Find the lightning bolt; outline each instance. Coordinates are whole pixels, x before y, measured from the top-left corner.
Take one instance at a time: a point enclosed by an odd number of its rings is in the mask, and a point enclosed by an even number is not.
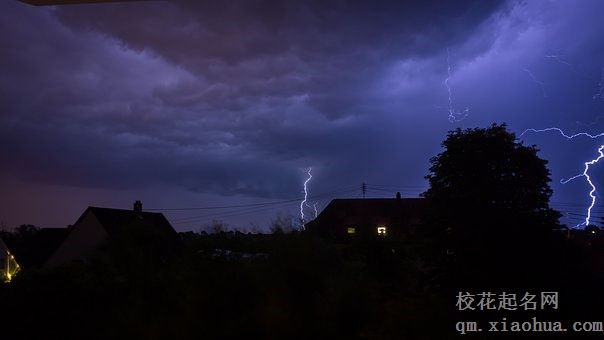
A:
[[[574,176],[566,180],[561,180],[560,183],[565,184],[579,177],[585,177],[592,189],[589,193],[589,195],[591,198],[591,203],[587,210],[587,216],[584,222],[575,226],[575,228],[582,226],[588,226],[590,222],[591,215],[591,211],[595,204],[596,198],[594,194],[596,191],[596,187],[592,182],[588,172],[590,166],[595,164],[604,157],[603,148],[604,150],[604,145],[601,145],[598,150],[599,156],[591,161],[585,162],[585,168],[583,173]]]
[[[564,137],[570,140],[580,136],[588,137],[592,139],[598,138],[604,136],[604,133],[596,134],[598,135],[593,135],[588,133],[582,132],[571,135],[566,134],[564,131],[558,128],[554,127],[549,127],[551,128],[539,129],[532,129],[534,128],[527,129],[520,134],[519,137],[521,137],[528,132],[542,133],[543,132],[555,131],[559,133]]]
[[[584,163],[585,167],[583,172],[568,179],[559,180],[561,184],[566,184],[575,179],[581,177],[585,177],[588,183],[592,188],[588,195],[591,197],[591,203],[587,209],[587,216],[584,222],[576,225],[575,228],[578,228],[582,226],[589,226],[591,215],[591,211],[595,204],[596,198],[594,194],[597,190],[588,173],[590,166],[596,164],[600,159],[604,158],[604,145],[601,145],[598,150],[599,156],[592,160]],[[594,139],[604,136],[604,133],[593,135],[588,133],[582,132],[571,135],[569,135],[559,128],[551,127],[552,128],[538,129],[528,129],[522,132],[519,137],[521,137],[528,132],[533,132],[537,133],[554,131],[559,133],[560,135],[569,140],[579,137],[586,137]]]
[[[448,94],[448,113],[449,111],[448,120],[452,123],[461,121],[467,117],[469,113],[469,108],[467,107],[461,112],[456,112],[453,107],[452,92],[451,85],[450,87],[449,82],[452,76],[451,74],[450,53],[448,48],[447,51],[447,76],[443,83],[447,90]]]
[[[532,72],[528,69],[524,68],[523,71],[524,71],[529,75],[533,82],[539,85],[541,89],[543,97],[546,98],[547,96],[546,92],[545,91],[544,83],[538,80]]]
[[[597,188],[592,181],[589,175],[590,166],[597,164],[604,156],[604,145],[600,145],[598,149],[598,157],[584,163],[585,166],[583,172],[567,179],[561,179],[560,184],[566,184],[580,177],[584,177],[591,188],[589,195],[591,202],[587,209],[587,216],[584,222],[576,225],[575,228],[584,227],[590,225],[591,211],[595,205]],[[556,132],[568,140],[571,140],[578,137],[586,137],[593,139],[604,137],[604,133],[594,134],[583,132],[579,132],[569,135],[559,128],[553,127],[542,129],[527,129],[520,134],[520,138],[528,132],[540,133],[545,132]],[[593,96],[594,101],[598,98],[604,101],[604,66],[602,68],[596,93]],[[560,55],[551,54],[553,55],[545,55],[544,58],[548,58],[565,65],[571,68],[571,70],[576,71],[572,64],[563,59]],[[540,86],[544,97],[546,97],[544,83],[538,80],[531,71],[527,69],[523,69],[531,78],[534,82]],[[593,123],[588,124],[584,124],[578,121],[576,123],[578,131],[580,126],[591,126],[597,124],[601,117],[599,115]]]
[[[312,174],[311,173],[312,169],[310,166],[307,171],[308,177],[304,182],[303,186],[304,194],[304,199],[301,201],[300,206],[300,212],[302,227],[302,229],[304,229],[306,220],[305,221],[304,207],[306,204],[308,196],[308,188],[307,186],[309,182],[312,178]]]

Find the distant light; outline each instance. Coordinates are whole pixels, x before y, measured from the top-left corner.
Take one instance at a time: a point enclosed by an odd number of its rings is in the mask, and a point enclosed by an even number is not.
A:
[[[356,227],[348,227],[347,229],[347,233],[350,234],[356,234]]]
[[[0,275],[0,279],[5,281],[6,282],[10,282],[16,273],[20,270],[20,266],[19,265],[16,261],[14,257],[11,253],[7,251],[6,254],[7,264],[6,262],[6,267]]]
[[[387,234],[387,230],[386,226],[381,225],[383,226],[377,226],[377,231],[378,235],[386,236],[385,235]]]
[[[592,230],[591,233],[594,234],[597,232],[594,230]]]

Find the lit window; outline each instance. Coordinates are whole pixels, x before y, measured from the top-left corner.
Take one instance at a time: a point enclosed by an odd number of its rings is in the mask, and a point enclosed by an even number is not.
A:
[[[347,234],[356,234],[356,227],[347,227]]]
[[[377,227],[377,234],[380,235],[386,236],[385,235],[387,234],[387,230],[386,226],[382,225],[381,225]]]

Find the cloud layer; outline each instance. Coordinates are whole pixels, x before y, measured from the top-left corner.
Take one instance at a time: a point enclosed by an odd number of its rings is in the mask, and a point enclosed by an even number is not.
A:
[[[598,15],[604,7],[599,1],[569,2],[539,2],[431,1],[406,4],[398,2],[270,1],[241,1],[212,6],[197,1],[151,2],[85,5],[38,8],[15,2],[1,4],[0,42],[7,47],[0,64],[0,135],[2,164],[0,170],[6,180],[91,190],[108,189],[124,193],[149,189],[159,197],[166,188],[205,198],[191,205],[242,199],[286,199],[299,196],[305,169],[312,165],[316,175],[312,186],[320,192],[367,182],[396,184],[415,195],[423,185],[429,158],[436,154],[447,129],[506,121],[519,132],[526,128],[555,125],[574,130],[576,121],[591,122],[601,113],[603,99],[596,96],[604,64],[603,25]],[[581,170],[581,158],[593,155],[590,145],[574,144],[578,150],[562,156],[553,137],[531,136],[527,142],[539,142],[545,156],[551,158],[554,177]],[[450,69],[451,109],[471,108],[467,119],[453,125],[447,121],[449,101],[443,82]],[[581,188],[564,193],[564,201],[574,199],[580,204]],[[6,220],[20,219],[5,210]],[[161,206],[168,199],[157,199]]]

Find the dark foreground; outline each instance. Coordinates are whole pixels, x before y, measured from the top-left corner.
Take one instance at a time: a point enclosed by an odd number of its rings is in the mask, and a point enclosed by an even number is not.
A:
[[[302,233],[259,235],[232,233],[203,235],[183,234],[183,252],[160,258],[144,247],[108,246],[104,258],[48,270],[33,268],[21,271],[11,283],[0,285],[0,316],[3,339],[102,339],[119,338],[142,339],[218,339],[222,338],[301,339],[331,338],[344,339],[394,339],[499,338],[503,339],[570,338],[585,339],[603,334],[572,333],[501,332],[502,327],[511,327],[512,320],[573,321],[604,321],[602,279],[598,272],[602,268],[597,259],[602,255],[601,238],[586,245],[583,239],[570,240],[555,236],[541,244],[528,247],[503,245],[476,249],[471,258],[446,253],[446,246],[429,235],[418,236],[415,240],[376,237],[340,245]],[[558,292],[559,308],[538,308],[534,311],[494,309],[480,311],[478,294],[492,291],[495,308],[502,292],[517,294],[518,305],[524,293],[538,294],[550,291]],[[459,311],[458,292],[474,294],[473,310]],[[459,332],[466,321],[476,321],[484,332]],[[497,321],[498,332],[488,332],[490,321]]]

